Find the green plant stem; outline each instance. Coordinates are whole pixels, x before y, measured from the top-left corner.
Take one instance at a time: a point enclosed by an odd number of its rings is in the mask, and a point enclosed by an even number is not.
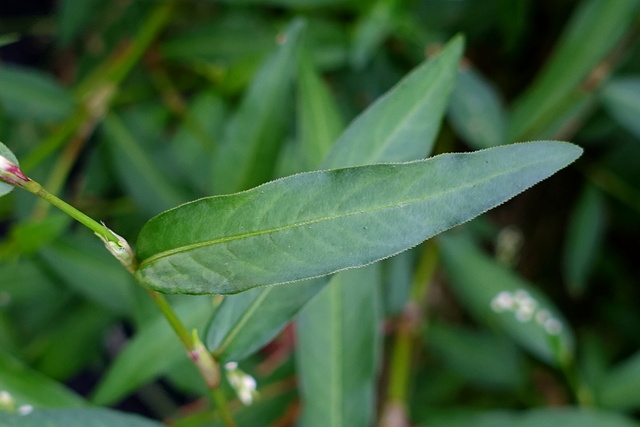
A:
[[[120,240],[112,231],[75,208],[44,189],[40,184],[32,180],[30,180],[23,184],[22,188],[34,194],[54,206],[58,208],[90,229],[104,240],[112,243],[120,244]]]
[[[220,388],[211,389],[211,395],[218,409],[219,414],[223,421],[225,427],[236,427],[237,425],[230,410],[227,400],[223,392]]]
[[[180,320],[163,294],[149,289],[147,289],[147,292],[150,296],[158,308],[165,317],[187,351],[192,352],[195,347],[191,334]]]
[[[403,311],[398,325],[392,352],[386,398],[380,425],[384,427],[390,427],[394,424],[390,420],[403,417],[406,422],[407,414],[409,385],[411,376],[411,362],[416,338],[423,324],[423,311],[421,307],[427,295],[430,284],[437,268],[438,258],[438,252],[434,241],[428,241],[424,245],[414,277],[411,289],[410,298]]]

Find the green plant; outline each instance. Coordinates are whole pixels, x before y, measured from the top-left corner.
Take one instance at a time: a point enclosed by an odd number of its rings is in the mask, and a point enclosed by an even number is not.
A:
[[[155,421],[89,405],[111,406],[137,390],[155,416],[177,426],[221,425],[396,426],[411,421],[426,425],[636,425],[617,410],[637,409],[637,355],[613,371],[605,369],[602,340],[591,330],[576,334],[557,295],[533,285],[513,268],[521,254],[522,231],[511,227],[498,228],[481,215],[574,162],[583,153],[580,147],[551,138],[589,140],[585,119],[595,111],[596,96],[635,136],[633,79],[608,81],[595,70],[613,68],[633,46],[639,2],[582,2],[541,75],[516,102],[509,117],[495,90],[475,69],[460,65],[464,49],[463,37],[456,36],[400,79],[393,49],[377,51],[392,33],[413,59],[433,36],[422,32],[418,18],[424,5],[383,0],[355,5],[319,1],[277,2],[281,8],[247,9],[233,4],[216,6],[176,1],[142,3],[112,11],[139,23],[136,33],[122,45],[117,24],[92,18],[108,28],[98,33],[115,54],[101,64],[87,52],[72,91],[35,71],[0,67],[0,97],[7,134],[0,133],[22,160],[0,143],[0,213],[11,222],[0,249],[0,291],[10,302],[0,321],[0,422],[17,425],[158,425]],[[638,208],[633,187],[598,160],[577,163],[587,183],[574,211],[564,256],[567,294],[577,299],[585,294],[604,234],[603,190],[632,210]],[[61,2],[58,43],[69,44],[87,29],[92,2]],[[371,92],[383,95],[357,115],[354,106],[330,90],[318,71],[333,71],[334,84],[350,96],[360,84],[379,85]],[[60,384],[93,367],[106,365],[106,372],[87,400]],[[136,331],[106,364],[100,342],[105,332],[123,324]],[[353,46],[348,55],[341,49],[339,18],[331,12],[353,14]],[[564,410],[530,409],[521,415],[507,409],[538,406],[556,390],[566,393]],[[472,320],[446,307],[449,296],[436,308],[442,268],[450,292]],[[182,415],[167,389],[193,400],[207,395],[212,401]],[[194,18],[201,14],[218,19],[193,30],[181,28],[179,17]],[[455,150],[452,130],[476,152],[432,155]],[[284,13],[287,23],[276,36],[265,17]],[[82,167],[82,197],[73,197],[73,166]],[[20,119],[33,123],[39,144],[28,144]],[[567,197],[571,183],[555,180],[546,186]],[[532,393],[526,385],[552,376],[552,385]],[[293,345],[282,331],[294,318],[296,341]],[[496,258],[489,257],[479,247],[495,240]],[[361,79],[372,64],[381,67],[371,80]],[[393,318],[393,333],[385,337],[381,324]],[[464,403],[467,387],[483,390]],[[434,14],[447,15],[435,2],[427,2]],[[511,14],[526,14],[526,9],[503,5]],[[42,203],[24,192],[10,192],[15,185],[38,196]],[[82,211],[61,200],[62,189]],[[467,4],[462,8],[472,17],[478,10]],[[451,126],[439,132],[445,114]],[[158,38],[171,23],[174,33]],[[164,382],[143,387],[162,375]],[[98,144],[87,149],[94,133]],[[345,126],[345,115],[357,116]],[[50,211],[51,204],[68,215]]]

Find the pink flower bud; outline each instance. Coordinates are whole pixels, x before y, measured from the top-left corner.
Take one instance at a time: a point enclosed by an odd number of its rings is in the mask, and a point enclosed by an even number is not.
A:
[[[18,166],[9,160],[5,156],[0,155],[0,180],[4,181],[10,184],[21,187],[27,182],[29,182],[29,178],[24,174]]]

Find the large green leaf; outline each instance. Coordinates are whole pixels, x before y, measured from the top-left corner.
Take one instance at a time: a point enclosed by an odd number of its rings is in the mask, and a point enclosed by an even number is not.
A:
[[[282,37],[283,43],[278,49],[265,63],[256,75],[242,101],[238,110],[229,123],[215,159],[213,173],[213,184],[217,193],[231,193],[252,187],[273,178],[274,164],[284,136],[284,131],[287,118],[287,107],[291,83],[291,77],[295,68],[295,55],[303,22],[296,19]]]
[[[4,427],[40,427],[44,426],[51,427],[111,427],[115,426],[124,427],[162,427],[163,424],[135,415],[102,408],[94,408],[90,409],[60,410],[46,409],[48,410],[37,410],[27,415],[8,414],[0,412],[0,424]]]
[[[534,142],[490,149],[474,153],[447,154],[425,160],[400,164],[383,164],[300,174],[274,181],[238,194],[200,199],[163,213],[150,220],[142,229],[138,241],[139,268],[135,277],[144,286],[167,293],[218,294],[237,293],[257,286],[283,283],[321,276],[349,268],[363,266],[403,251],[438,233],[470,219],[505,201],[574,161],[583,151],[572,144],[557,142]]]
[[[380,353],[374,350],[380,346],[378,333],[380,303],[377,292],[362,292],[362,289],[378,289],[380,274],[379,263],[361,269],[351,270],[334,276],[328,286],[306,305],[298,322],[298,327],[306,333],[298,335],[297,361],[301,372],[300,384],[305,403],[301,424],[306,427],[312,426],[327,427],[367,426],[372,424],[375,407],[374,388],[379,360],[374,356]],[[356,298],[365,299],[359,304],[353,304]]]
[[[356,165],[359,157],[362,163],[381,162],[394,151],[390,148],[380,151],[381,146],[395,145],[398,151],[405,151],[404,156],[397,152],[387,160],[408,160],[426,155],[429,151],[435,132],[432,126],[424,126],[425,116],[431,122],[442,116],[448,94],[447,87],[451,90],[462,48],[462,40],[454,40],[439,56],[423,64],[364,112],[352,125],[357,131],[347,131],[351,138],[341,137],[338,142],[341,152],[357,151],[358,156],[349,156],[350,164],[341,164],[343,157],[335,156],[328,167]],[[326,282],[315,282],[282,287],[265,287],[251,292],[228,296],[217,310],[210,326],[207,343],[210,350],[215,352],[225,359],[237,360],[262,346],[276,334]],[[302,56],[299,81],[300,93],[300,144],[304,151],[306,168],[316,168],[331,145],[339,126],[336,109],[326,90],[315,75],[307,58]],[[404,108],[411,117],[400,122],[387,121],[386,133],[369,124],[386,120],[389,113],[394,108]],[[362,292],[369,292],[374,288],[368,287]],[[423,115],[410,113],[419,110]]]

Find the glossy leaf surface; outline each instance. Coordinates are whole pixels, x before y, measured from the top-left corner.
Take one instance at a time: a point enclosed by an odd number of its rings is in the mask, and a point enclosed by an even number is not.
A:
[[[138,240],[138,253],[141,263],[135,277],[144,286],[167,293],[218,294],[237,293],[257,286],[283,283],[321,276],[352,267],[363,266],[403,251],[438,233],[468,220],[505,201],[574,161],[583,150],[571,144],[555,142],[537,142],[496,148],[473,153],[449,154],[405,164],[384,164],[301,174],[275,181],[235,195],[211,197],[183,205],[155,217],[143,227]]]

